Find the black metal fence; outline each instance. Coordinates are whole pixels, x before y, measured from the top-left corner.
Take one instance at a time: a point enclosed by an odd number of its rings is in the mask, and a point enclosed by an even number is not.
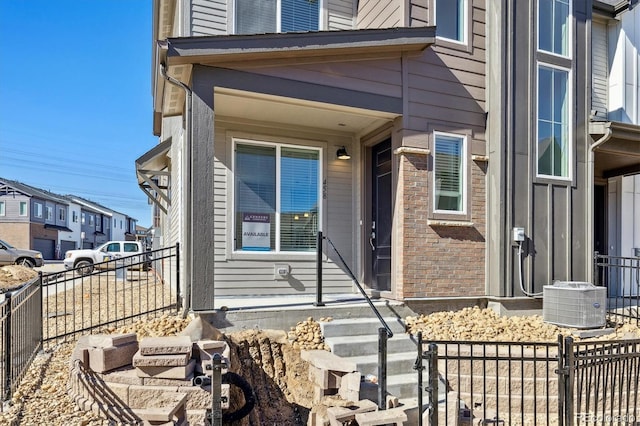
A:
[[[12,395],[31,362],[42,346],[41,310],[42,306],[41,275],[15,292],[9,292],[0,296],[4,298],[0,303],[0,378],[2,386],[2,400],[6,400]]]
[[[49,344],[82,334],[117,328],[141,318],[154,317],[166,312],[178,312],[181,307],[179,283],[179,245],[147,252],[143,255],[133,255],[91,265],[80,265],[62,273],[43,274],[42,293],[43,291],[42,316],[43,343]]]
[[[417,366],[418,374],[418,403],[424,410],[419,420],[420,425],[427,421],[431,426],[458,424],[539,425],[635,424],[640,418],[639,389],[640,375],[640,340],[574,342],[572,338],[559,336],[558,342],[525,342],[427,341],[419,333]],[[425,383],[422,378],[426,368],[429,379]]]
[[[594,256],[594,285],[603,286],[607,287],[608,309],[608,315],[610,321],[617,322],[632,322],[640,326],[640,313],[639,309],[640,301],[640,257],[626,257],[602,255],[595,251]]]

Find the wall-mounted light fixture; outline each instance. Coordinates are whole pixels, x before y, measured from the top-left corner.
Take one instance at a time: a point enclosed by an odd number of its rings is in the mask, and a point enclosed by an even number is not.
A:
[[[336,153],[337,158],[341,160],[349,160],[351,157],[347,152],[346,148],[343,146],[339,148]]]

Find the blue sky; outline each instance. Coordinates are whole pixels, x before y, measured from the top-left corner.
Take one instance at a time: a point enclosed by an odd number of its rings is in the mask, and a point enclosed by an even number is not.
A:
[[[151,0],[93,0],[89,1],[51,0],[0,0],[0,167],[0,176],[61,194],[72,193],[92,200],[137,219],[140,225],[149,226],[151,211],[144,193],[138,188],[133,161],[158,142],[152,131],[151,61]]]

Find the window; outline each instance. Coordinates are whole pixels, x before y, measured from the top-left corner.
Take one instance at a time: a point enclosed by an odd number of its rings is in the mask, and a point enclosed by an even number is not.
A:
[[[78,221],[78,215],[76,211],[73,211],[72,214],[72,221],[73,223],[77,223]]]
[[[110,243],[106,246],[105,251],[108,252],[120,252],[120,243]]]
[[[96,229],[97,231],[101,231],[102,219],[101,217],[97,216],[96,217]]]
[[[82,213],[81,214],[81,224],[84,225],[85,225],[86,221],[86,216],[84,212]]]
[[[465,169],[466,165],[465,154],[465,137],[449,134],[435,133],[434,173],[434,210],[443,212],[454,213],[464,213],[465,209]]]
[[[123,229],[123,222],[124,221],[120,220],[120,229]]]
[[[108,229],[106,230],[110,229],[110,221],[111,220],[107,219],[105,221],[105,229]]]
[[[37,218],[42,218],[42,205],[43,204],[35,202],[37,203],[34,203],[34,211],[35,209],[34,216]]]
[[[117,221],[114,217],[113,222],[113,224],[114,230],[117,226]]]
[[[436,34],[438,37],[453,40],[462,43],[466,43],[467,23],[466,25],[467,17],[466,6],[467,0],[436,0],[435,9]]]
[[[48,221],[54,220],[53,219],[53,209],[51,206],[47,206],[45,207],[46,215],[45,219]]]
[[[89,216],[89,226],[93,227],[94,225],[94,215],[92,214],[90,215]]]
[[[235,155],[234,184],[235,206],[234,212],[235,228],[235,249],[244,251],[295,252],[315,252],[319,219],[320,191],[320,150],[313,148],[250,142],[244,141],[236,144]]]
[[[5,216],[6,214],[5,206],[5,202],[4,201],[0,201],[0,216]]]
[[[235,0],[235,13],[236,19],[235,26],[236,34],[256,34],[282,32],[309,31],[315,31],[319,30],[320,0]]]
[[[138,252],[138,245],[135,243],[124,243],[124,252],[134,252],[132,253]]]
[[[539,66],[538,73],[537,142],[537,175],[569,178],[569,90],[568,85],[570,71],[546,66]]]
[[[544,51],[563,56],[569,56],[570,13],[570,0],[540,0],[538,3],[538,49]]]
[[[60,208],[59,211],[59,220],[63,222],[66,220],[66,210],[64,208]]]
[[[27,202],[20,202],[19,205],[19,216],[27,216]]]

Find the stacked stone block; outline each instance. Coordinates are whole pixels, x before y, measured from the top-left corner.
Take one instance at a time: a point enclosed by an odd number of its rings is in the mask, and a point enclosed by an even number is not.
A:
[[[133,364],[139,377],[150,377],[170,379],[191,379],[195,369],[196,361],[191,359],[192,349],[193,345],[189,337],[185,336],[171,336],[169,337],[151,337],[143,339],[140,343],[140,348],[133,358]]]
[[[145,338],[139,344],[134,333],[125,335],[93,335],[80,337],[72,355],[68,391],[80,409],[93,412],[103,417],[124,424],[166,425],[195,424],[205,424],[205,410],[211,407],[211,389],[209,385],[194,386],[192,380],[197,365],[203,365],[218,351],[228,360],[229,346],[223,341],[202,340],[194,343],[189,336]],[[222,386],[222,409],[229,409],[229,384]]]

